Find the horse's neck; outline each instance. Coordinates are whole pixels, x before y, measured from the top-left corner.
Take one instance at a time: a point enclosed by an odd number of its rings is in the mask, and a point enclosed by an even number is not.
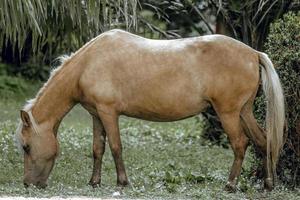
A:
[[[46,87],[42,93],[37,99],[32,109],[32,113],[35,119],[38,124],[44,123],[48,123],[52,128],[56,129],[64,116],[68,113],[75,104],[76,93],[78,93],[77,89],[78,77],[76,73],[77,70],[60,69],[62,70],[56,74],[52,79],[46,86]]]

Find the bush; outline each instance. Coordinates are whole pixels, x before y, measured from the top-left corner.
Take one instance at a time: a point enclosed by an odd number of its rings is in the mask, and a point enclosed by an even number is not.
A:
[[[274,63],[276,70],[279,75],[284,91],[286,106],[287,127],[286,136],[285,134],[286,140],[279,162],[277,170],[280,179],[285,183],[291,184],[292,186],[299,185],[300,181],[300,132],[299,128],[297,133],[297,126],[299,127],[300,123],[300,12],[297,13],[287,13],[282,19],[278,20],[270,26],[270,30],[265,47],[265,51]],[[256,117],[260,123],[264,121],[265,113],[264,96],[260,95],[257,99],[255,105],[256,109],[255,110]]]
[[[31,81],[18,77],[14,77],[0,74],[0,99],[1,101],[5,100],[9,100],[10,102],[13,98],[15,100],[24,99],[25,97],[32,96],[37,90],[41,85],[41,83],[37,81]]]

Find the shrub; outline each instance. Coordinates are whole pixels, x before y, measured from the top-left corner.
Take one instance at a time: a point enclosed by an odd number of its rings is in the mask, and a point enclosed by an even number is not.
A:
[[[32,96],[37,90],[40,87],[41,83],[37,81],[33,82],[33,81],[26,80],[22,78],[18,77],[14,77],[0,74],[0,100],[2,101],[7,100],[11,101],[13,99],[15,100],[24,99],[24,97]]]
[[[265,51],[269,56],[273,62],[277,72],[279,75],[284,91],[286,107],[287,126],[286,135],[286,141],[279,160],[277,171],[279,177],[283,182],[291,184],[294,186],[300,184],[300,131],[298,127],[300,126],[300,12],[297,13],[288,13],[282,18],[273,23],[270,27],[270,32],[268,36],[267,41],[265,44]],[[257,99],[255,105],[256,109],[255,110],[256,117],[260,123],[264,121],[265,113],[264,96],[260,95]]]

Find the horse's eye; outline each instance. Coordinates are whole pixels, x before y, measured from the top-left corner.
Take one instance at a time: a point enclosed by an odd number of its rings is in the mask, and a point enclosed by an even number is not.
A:
[[[30,149],[29,145],[23,145],[23,149],[26,154],[29,154]]]

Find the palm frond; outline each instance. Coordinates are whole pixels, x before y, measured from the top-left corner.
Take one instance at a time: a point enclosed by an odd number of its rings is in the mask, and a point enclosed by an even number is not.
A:
[[[128,29],[132,28],[136,28],[136,12],[137,0],[63,0],[65,1],[57,0],[0,0],[0,40],[7,44],[9,42],[21,52],[23,48],[26,40],[29,36],[32,42],[31,44],[33,52],[38,52],[43,50],[52,51],[68,41],[71,44],[63,46],[68,50],[77,48],[84,42],[107,29],[121,26]],[[51,49],[45,47],[45,45],[51,46]],[[53,44],[60,43],[60,45]]]

